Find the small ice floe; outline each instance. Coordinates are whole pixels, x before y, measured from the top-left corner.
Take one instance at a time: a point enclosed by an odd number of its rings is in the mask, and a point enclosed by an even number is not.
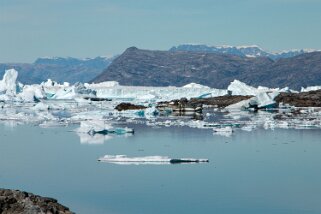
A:
[[[213,128],[213,132],[215,132],[212,134],[219,135],[227,137],[230,137],[232,135],[233,131],[232,127],[228,126],[227,127],[215,128]]]
[[[100,134],[104,135],[111,134],[123,135],[124,134],[134,134],[134,129],[126,127],[124,128],[118,128],[102,129],[91,129],[87,132],[91,135]]]
[[[81,121],[80,126],[76,131],[76,132],[81,133],[86,133],[90,135],[101,134],[101,135],[114,134],[121,135],[128,134],[132,134],[134,133],[134,129],[125,127],[126,128],[116,127],[116,128],[109,124],[106,124],[105,121],[101,120],[94,120],[90,121]]]
[[[98,161],[124,165],[132,165],[151,164],[155,165],[168,164],[174,164],[195,163],[200,163],[209,162],[209,160],[208,159],[204,159],[184,158],[172,158],[165,156],[154,156],[134,157],[128,157],[125,155],[106,155],[98,159]]]

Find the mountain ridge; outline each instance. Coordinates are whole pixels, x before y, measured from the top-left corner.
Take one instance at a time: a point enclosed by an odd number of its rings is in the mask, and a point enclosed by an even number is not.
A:
[[[212,53],[218,53],[235,55],[247,57],[268,57],[274,60],[277,60],[283,58],[288,58],[296,56],[301,54],[313,52],[320,52],[321,50],[313,49],[296,49],[279,51],[275,52],[267,51],[260,47],[256,45],[231,46],[229,45],[212,46],[203,44],[183,44],[175,46],[174,46],[168,50],[173,52],[178,51],[203,52]]]
[[[280,59],[276,61],[268,57],[247,57],[235,55],[216,53],[185,51],[160,51],[144,50],[134,47],[130,47],[126,51],[113,61],[111,65],[90,82],[100,82],[112,80],[120,82],[120,84],[125,85],[158,86],[182,86],[192,82],[216,88],[226,88],[231,81],[237,79],[253,86],[282,87],[288,86],[294,89],[314,85],[321,85],[321,52],[316,52],[301,54],[293,57]]]
[[[40,83],[49,79],[54,80],[58,82],[68,82],[72,83],[79,82],[87,82],[99,74],[105,69],[106,69],[115,57],[107,58],[108,57],[97,56],[99,57],[82,59],[71,57],[42,57],[38,58],[32,63],[0,63],[0,76],[4,75],[4,70],[12,68],[16,69],[19,73],[18,80],[24,84],[31,84]]]

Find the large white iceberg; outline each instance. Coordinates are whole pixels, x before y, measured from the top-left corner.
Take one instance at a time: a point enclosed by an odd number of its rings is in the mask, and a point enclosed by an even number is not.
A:
[[[16,81],[18,76],[18,72],[14,69],[8,69],[10,70],[6,70],[2,80],[0,82],[0,93],[5,94],[9,96],[13,96],[16,95],[17,91],[17,86]]]
[[[242,96],[248,95],[252,95],[254,96],[259,93],[259,89],[256,88],[248,85],[238,80],[233,80],[235,81],[231,82],[227,89],[227,90],[232,92],[232,95],[244,95]]]

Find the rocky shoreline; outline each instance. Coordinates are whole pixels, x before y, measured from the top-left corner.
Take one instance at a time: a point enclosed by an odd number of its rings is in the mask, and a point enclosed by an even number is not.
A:
[[[276,102],[279,103],[287,104],[291,106],[300,107],[321,107],[321,90],[317,90],[313,91],[296,93],[280,93],[275,99]]]
[[[189,99],[183,98],[175,100],[158,102],[156,107],[160,112],[169,110],[173,112],[197,112],[201,113],[204,106],[219,108],[224,108],[231,105],[250,99],[255,96],[229,95],[214,97],[206,98],[193,98]],[[294,107],[321,107],[321,90],[314,91],[295,93],[287,93],[283,92],[276,96],[274,100],[276,109],[278,105],[279,106],[286,105]],[[130,103],[121,103],[114,108],[120,111],[133,110],[137,110],[146,109],[146,106],[132,104]]]
[[[56,199],[46,197],[42,197],[34,194],[17,190],[3,189],[0,188],[0,213],[5,214],[35,214],[39,213],[48,214],[72,214],[72,212],[66,207],[58,203]]]

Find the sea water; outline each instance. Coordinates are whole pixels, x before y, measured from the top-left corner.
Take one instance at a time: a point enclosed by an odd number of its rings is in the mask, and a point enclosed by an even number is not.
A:
[[[112,136],[99,144],[82,144],[73,126],[47,128],[31,125],[0,124],[0,187],[27,191],[44,196],[56,198],[61,203],[77,213],[158,214],[184,213],[267,214],[316,214],[321,212],[321,130],[316,129],[308,130],[281,129],[269,130],[259,129],[249,132],[237,130],[229,137],[214,135],[212,131],[185,127],[166,127],[158,128],[141,125],[132,125],[136,133],[131,136]],[[120,165],[98,162],[98,158],[107,154],[112,155],[143,156],[158,155],[176,158],[208,158],[211,162],[199,164],[141,165]]]

